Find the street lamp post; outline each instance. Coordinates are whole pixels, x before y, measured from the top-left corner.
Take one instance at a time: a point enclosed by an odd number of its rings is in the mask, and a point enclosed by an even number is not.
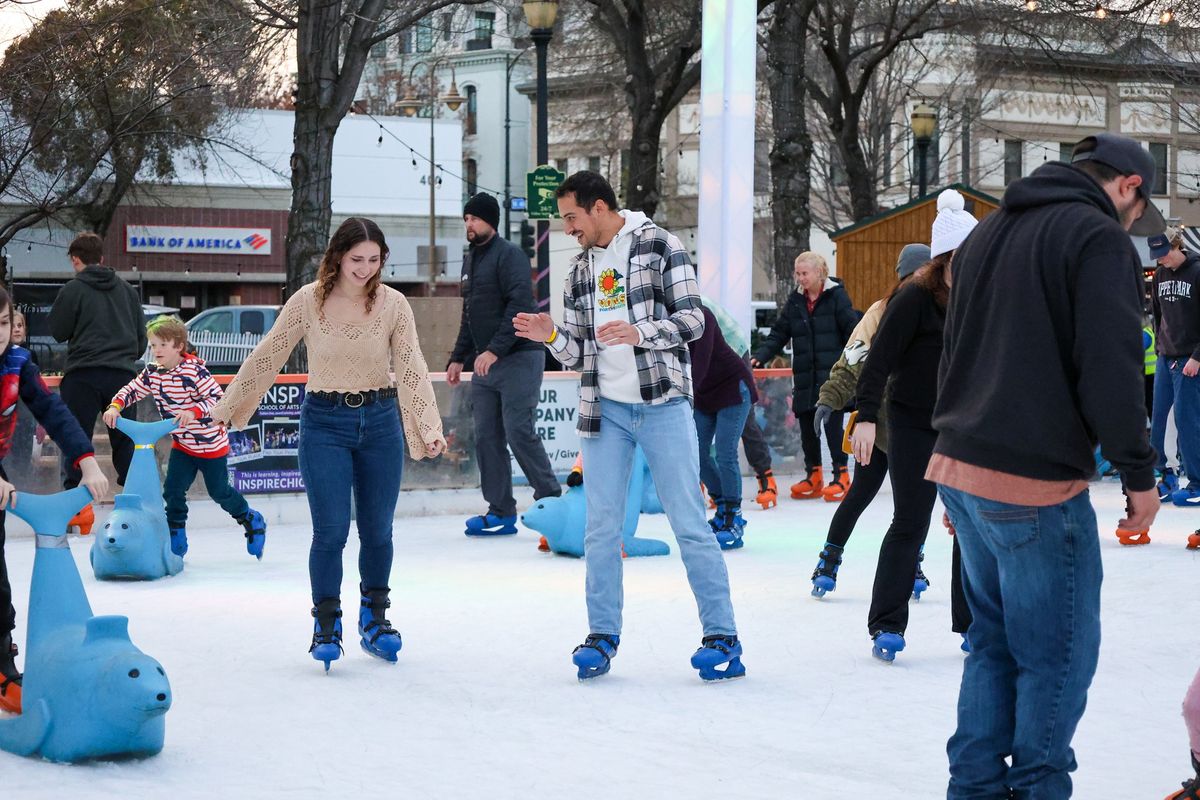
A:
[[[920,103],[912,111],[910,121],[916,147],[918,160],[918,198],[923,197],[927,190],[927,152],[936,128],[937,120],[937,114],[935,109],[924,103]]]
[[[429,246],[430,282],[434,283],[440,271],[436,256],[436,190],[435,125],[439,100],[444,103],[452,111],[457,111],[465,100],[458,92],[453,65],[443,56],[431,62],[419,62],[410,69],[408,79],[408,90],[404,98],[398,104],[401,111],[408,117],[412,117],[428,106],[430,120],[429,183]],[[440,98],[437,95],[436,69],[444,64],[450,65],[452,72],[452,80],[450,90]],[[426,67],[429,82],[428,95],[423,99],[415,97],[414,76],[417,67]]]
[[[505,158],[504,207],[504,239],[511,239],[511,228],[510,219],[512,202],[511,179],[510,135],[511,121],[510,111],[511,91],[511,74],[516,65],[529,49],[525,48],[509,61],[506,66],[505,103]]]
[[[548,131],[547,110],[548,100],[547,77],[547,49],[553,34],[553,28],[558,10],[558,0],[527,0],[523,4],[526,19],[531,28],[531,37],[536,47],[537,59],[537,166],[548,163]],[[549,309],[549,265],[548,232],[549,224],[548,220],[539,220],[537,227],[537,300],[539,309]]]

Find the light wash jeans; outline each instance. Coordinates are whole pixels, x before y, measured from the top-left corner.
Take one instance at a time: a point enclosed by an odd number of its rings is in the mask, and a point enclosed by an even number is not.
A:
[[[732,509],[740,509],[742,498],[742,479],[738,457],[738,446],[751,406],[749,390],[743,381],[739,386],[741,400],[739,404],[728,406],[712,413],[695,410],[694,417],[699,443],[700,475],[710,495]],[[715,463],[713,457],[714,441],[716,454]]]
[[[1033,507],[994,502],[941,485],[940,492],[960,545],[966,595],[973,618],[968,634],[972,653],[965,660],[958,705],[958,726],[947,747],[951,769],[947,800],[983,799],[1062,800],[1071,796],[1071,773],[1077,766],[1070,743],[1086,705],[1086,695],[1097,666],[1100,641],[1100,596],[1102,568],[1096,519],[1087,490],[1059,506]]]
[[[622,532],[627,494],[636,445],[642,448],[665,511],[675,536],[697,604],[704,635],[736,635],[727,571],[722,552],[708,524],[699,485],[698,446],[691,405],[682,397],[657,405],[623,403],[600,398],[601,423],[599,436],[581,438],[585,477],[587,524],[585,533],[586,591],[590,633],[620,635],[622,625],[623,587]]]

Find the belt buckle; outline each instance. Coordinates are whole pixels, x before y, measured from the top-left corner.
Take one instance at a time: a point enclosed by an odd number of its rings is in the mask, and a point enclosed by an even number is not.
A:
[[[366,398],[364,392],[352,392],[343,395],[343,402],[347,407],[356,409],[362,407],[365,403]],[[356,398],[358,402],[351,402],[351,398]]]

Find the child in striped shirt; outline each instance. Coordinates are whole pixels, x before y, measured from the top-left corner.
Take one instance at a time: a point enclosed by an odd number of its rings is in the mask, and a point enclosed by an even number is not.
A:
[[[227,464],[229,442],[225,430],[208,416],[210,410],[222,397],[222,390],[205,366],[204,361],[187,352],[187,329],[176,317],[161,316],[152,321],[147,327],[150,348],[155,360],[116,394],[103,418],[108,427],[114,427],[121,410],[150,395],[163,419],[174,417],[179,427],[171,433],[174,440],[163,488],[172,551],[182,557],[187,551],[186,522],[188,510],[186,495],[198,472],[202,474],[209,495],[245,529],[248,553],[261,560],[265,542],[266,524],[262,515],[249,507],[245,498],[230,485]]]

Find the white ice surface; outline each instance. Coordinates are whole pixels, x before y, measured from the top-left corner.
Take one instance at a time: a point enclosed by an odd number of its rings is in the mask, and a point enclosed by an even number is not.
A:
[[[963,657],[949,625],[950,540],[936,524],[928,540],[925,568],[934,586],[912,610],[907,649],[891,667],[872,659],[865,621],[878,544],[891,516],[891,497],[886,488],[850,540],[837,591],[821,602],[809,597],[809,578],[835,506],[819,501],[784,501],[773,511],[750,508],[746,548],[727,555],[748,677],[728,684],[704,685],[687,663],[700,638],[695,609],[673,541],[671,557],[626,561],[625,629],[611,674],[583,686],[576,681],[569,654],[586,632],[582,561],[536,553],[533,533],[484,541],[463,537],[461,515],[397,520],[392,619],[405,638],[398,666],[366,657],[347,624],[347,653],[328,676],[306,653],[311,633],[307,571],[308,532],[304,524],[275,525],[261,564],[245,554],[240,529],[193,529],[185,573],[154,583],[99,583],[86,562],[90,540],[71,541],[95,613],[127,613],[134,642],[165,665],[174,693],[163,754],[143,761],[63,766],[0,754],[0,798],[12,798],[538,798],[942,798],[947,775],[945,741],[952,732]],[[1083,798],[1159,798],[1188,776],[1187,742],[1179,705],[1200,660],[1197,596],[1199,559],[1183,548],[1187,533],[1200,525],[1200,512],[1164,507],[1148,547],[1122,548],[1111,534],[1121,505],[1117,483],[1093,484],[1104,554],[1103,645],[1099,669],[1077,737],[1076,796]],[[33,542],[18,533],[7,544],[23,643]],[[347,548],[343,599],[354,618],[357,547]],[[666,519],[644,516],[642,535],[667,536]]]

